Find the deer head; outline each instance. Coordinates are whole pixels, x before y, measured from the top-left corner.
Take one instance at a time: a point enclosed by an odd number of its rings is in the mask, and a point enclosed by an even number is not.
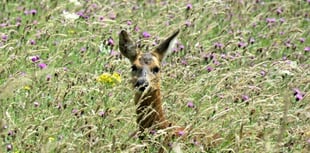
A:
[[[143,53],[141,51],[132,40],[126,31],[122,30],[119,35],[119,47],[122,55],[129,59],[132,65],[131,67],[132,79],[132,83],[135,88],[138,89],[138,92],[144,92],[147,88],[155,89],[159,89],[160,79],[161,63],[173,47],[176,41],[176,37],[180,31],[178,30],[156,47],[154,50]]]

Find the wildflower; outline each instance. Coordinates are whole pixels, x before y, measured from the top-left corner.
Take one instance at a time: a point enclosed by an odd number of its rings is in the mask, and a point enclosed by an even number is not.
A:
[[[132,23],[129,19],[127,22],[127,25],[132,25]]]
[[[191,26],[191,22],[187,20],[185,23],[186,27],[190,27]]]
[[[100,16],[99,19],[101,21],[103,21],[104,17],[102,16]]]
[[[55,139],[54,137],[50,137],[48,138],[49,142],[53,142]]]
[[[267,73],[263,70],[259,73],[263,76],[267,75],[265,74]]]
[[[210,66],[207,66],[206,68],[208,72],[210,72],[214,69]]]
[[[296,100],[297,101],[301,101],[303,98],[303,94],[299,93],[295,96]]]
[[[180,45],[179,48],[181,50],[183,50],[185,48],[184,45]]]
[[[23,87],[25,88],[23,89],[27,90],[30,90],[31,88],[31,87],[27,85]]]
[[[255,40],[254,38],[250,38],[249,42],[252,44],[254,44]]]
[[[47,81],[50,81],[51,79],[51,75],[47,75],[46,78]]]
[[[246,45],[247,44],[243,42],[239,42],[238,45],[239,48],[244,48]]]
[[[40,69],[44,69],[48,66],[44,63],[39,63],[38,66]]]
[[[116,83],[120,83],[121,82],[121,78],[119,74],[117,73],[113,73],[112,75],[108,73],[103,73],[105,74],[100,75],[97,79],[98,82],[103,83],[105,84],[114,86]]]
[[[134,29],[136,32],[140,31],[140,28],[137,26],[135,26]]]
[[[6,35],[2,35],[2,40],[5,41],[7,40],[8,36]]]
[[[214,44],[215,49],[218,49],[216,48],[221,49],[222,49],[223,45],[223,44],[217,42],[215,43]]]
[[[101,111],[97,114],[101,117],[104,117],[105,116],[105,112],[103,111]]]
[[[114,46],[114,40],[111,38],[109,38],[108,41],[108,45],[113,46]]]
[[[109,17],[111,20],[115,20],[116,18],[116,14],[112,13],[112,15],[111,13]]]
[[[32,62],[36,62],[41,58],[37,55],[30,57],[30,58]]]
[[[310,46],[307,47],[306,48],[305,46],[304,51],[309,52],[310,50]]]
[[[38,107],[40,104],[37,102],[35,102],[33,103],[35,107]]]
[[[280,18],[279,20],[282,24],[283,22],[284,24],[285,20],[284,18]]]
[[[85,52],[86,50],[85,46],[84,48],[83,46],[81,49],[81,52]]]
[[[305,42],[305,38],[301,38],[299,39],[300,43],[304,43]]]
[[[187,103],[187,106],[190,108],[194,108],[195,107],[193,101],[192,103],[191,101]]]
[[[151,129],[150,134],[155,135],[156,134],[156,130],[152,130]]]
[[[192,4],[187,4],[186,7],[187,10],[191,10],[192,8]]]
[[[148,38],[152,36],[147,32],[146,31],[142,33],[142,34],[144,38]]]
[[[9,144],[6,146],[7,150],[7,151],[11,151],[13,148],[14,147],[10,144]]]
[[[296,101],[301,101],[304,97],[304,93],[301,92],[298,88],[294,88],[293,91],[293,93],[295,97]]]
[[[34,10],[29,10],[31,11],[27,12],[33,15],[36,15],[37,14],[37,10],[33,9]]]
[[[277,15],[279,15],[283,13],[283,9],[282,8],[278,8],[276,12],[277,12]]]
[[[276,21],[276,19],[274,18],[267,18],[266,21],[268,23],[275,23]]]
[[[249,97],[246,95],[242,95],[242,100],[245,101],[249,100]]]
[[[31,40],[28,42],[32,45],[35,45],[36,43],[36,41],[35,40]]]
[[[78,111],[78,109],[73,109],[72,112],[72,114],[77,115]]]
[[[178,131],[178,136],[182,136],[186,133],[182,130]]]

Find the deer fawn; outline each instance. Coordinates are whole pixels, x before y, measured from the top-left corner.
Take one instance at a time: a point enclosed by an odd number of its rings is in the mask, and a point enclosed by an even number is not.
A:
[[[170,126],[170,123],[166,119],[163,111],[162,104],[160,89],[160,81],[161,63],[172,48],[176,41],[176,38],[179,33],[179,29],[159,45],[153,51],[146,53],[142,53],[136,46],[126,31],[122,30],[119,35],[119,47],[122,55],[129,59],[132,65],[131,68],[132,79],[132,83],[135,89],[135,96],[134,100],[137,107],[136,111],[137,117],[137,122],[139,126],[139,130],[141,133],[146,129],[164,129]]]

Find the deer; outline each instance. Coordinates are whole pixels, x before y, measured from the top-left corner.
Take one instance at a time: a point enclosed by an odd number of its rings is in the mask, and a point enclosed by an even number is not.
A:
[[[178,29],[161,43],[153,50],[149,52],[143,53],[137,46],[126,31],[122,29],[119,35],[119,49],[122,55],[130,60],[131,66],[131,83],[134,89],[135,93],[134,98],[134,102],[136,106],[136,113],[137,117],[136,121],[139,127],[140,134],[142,133],[147,129],[154,129],[159,130],[168,128],[172,126],[172,123],[167,120],[162,106],[162,100],[160,88],[161,88],[161,64],[172,49],[176,43],[176,39],[180,31],[179,29]],[[166,146],[169,140],[171,135],[173,135],[180,130],[180,128],[176,128],[170,135],[166,137],[164,141]],[[163,148],[161,148],[159,152],[163,152]],[[144,139],[141,135],[140,139]]]

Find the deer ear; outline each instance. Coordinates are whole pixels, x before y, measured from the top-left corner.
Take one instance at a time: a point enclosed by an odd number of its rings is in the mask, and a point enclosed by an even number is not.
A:
[[[171,51],[174,46],[176,42],[176,38],[179,33],[180,30],[179,29],[175,32],[169,37],[158,46],[153,53],[155,53],[158,57],[161,62],[166,56],[167,56],[170,51],[171,53]]]
[[[129,36],[127,32],[124,30],[122,30],[119,35],[119,47],[121,54],[127,58],[132,62],[136,59],[138,53],[136,49],[136,46]]]

